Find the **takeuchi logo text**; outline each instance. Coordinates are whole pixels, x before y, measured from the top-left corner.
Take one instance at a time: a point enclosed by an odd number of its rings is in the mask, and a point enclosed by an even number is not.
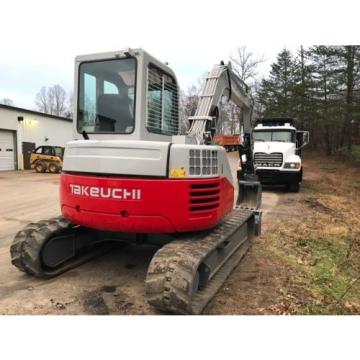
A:
[[[141,190],[139,189],[114,188],[102,187],[88,186],[84,185],[70,184],[70,190],[72,194],[77,195],[98,198],[110,199],[108,198],[123,200],[141,200]]]

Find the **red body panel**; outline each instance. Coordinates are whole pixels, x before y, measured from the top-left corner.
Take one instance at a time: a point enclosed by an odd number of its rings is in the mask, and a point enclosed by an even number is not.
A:
[[[87,227],[102,230],[124,232],[149,233],[167,233],[203,230],[214,227],[226,214],[232,210],[234,193],[233,185],[225,178],[184,180],[167,179],[125,178],[103,177],[84,175],[77,175],[62,173],[60,195],[62,215],[72,222]]]

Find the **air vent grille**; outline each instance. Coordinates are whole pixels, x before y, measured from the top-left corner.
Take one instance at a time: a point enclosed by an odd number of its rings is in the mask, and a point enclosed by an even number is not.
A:
[[[218,150],[210,150],[190,149],[189,152],[189,171],[190,175],[218,175]]]
[[[189,208],[190,212],[194,212],[205,211],[213,210],[218,208],[220,203],[220,182],[215,182],[213,183],[206,183],[194,184],[190,185],[190,201]]]

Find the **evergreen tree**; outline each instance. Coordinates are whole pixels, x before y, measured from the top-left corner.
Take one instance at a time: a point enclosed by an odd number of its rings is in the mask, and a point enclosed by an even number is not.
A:
[[[339,118],[341,118],[341,99],[339,61],[336,51],[336,47],[332,46],[314,46],[309,49],[309,55],[313,64],[313,70],[312,74],[313,80],[313,92],[314,96],[313,100],[315,105],[316,125],[317,130],[313,139],[317,144],[324,144],[327,154],[332,154],[338,141],[339,127]]]
[[[302,128],[312,131],[312,127],[314,118],[315,107],[314,102],[314,95],[313,91],[314,83],[312,76],[313,66],[309,61],[309,55],[302,45],[294,61],[294,76],[293,99],[293,115],[301,125]]]
[[[289,50],[283,49],[277,58],[277,62],[272,65],[269,79],[264,79],[261,84],[257,97],[265,116],[293,116],[293,106],[294,76],[295,74],[294,61]]]
[[[359,88],[360,82],[360,46],[356,45],[348,45],[344,46],[340,46],[336,47],[336,54],[339,58],[340,64],[340,74],[341,88],[343,95],[343,123],[340,136],[340,147],[346,147],[350,152],[352,145],[352,130],[356,128],[355,124],[359,122],[359,100],[356,96],[356,92]]]

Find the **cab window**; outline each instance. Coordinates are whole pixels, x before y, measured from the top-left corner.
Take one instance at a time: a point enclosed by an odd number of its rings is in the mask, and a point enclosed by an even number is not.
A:
[[[42,154],[44,155],[53,156],[53,149],[51,147],[45,146],[44,145]]]
[[[174,78],[156,67],[152,65],[149,65],[148,70],[147,83],[148,81],[147,90],[147,115],[146,126],[148,131],[168,135],[176,135],[178,132],[178,90],[176,82]]]
[[[134,97],[131,95],[135,93],[136,65],[136,60],[132,58],[87,62],[81,63],[79,70],[79,86],[77,118],[77,128],[80,133],[84,131],[91,133],[109,133],[128,134],[134,132]]]

